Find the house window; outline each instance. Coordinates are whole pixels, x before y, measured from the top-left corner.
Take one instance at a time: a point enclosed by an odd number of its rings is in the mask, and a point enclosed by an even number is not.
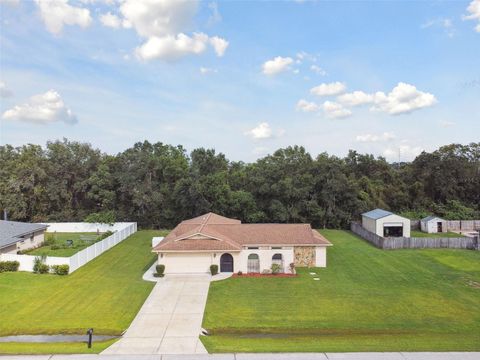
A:
[[[271,249],[276,249],[279,250],[277,249],[282,249],[282,247],[271,247]]]
[[[260,271],[260,267],[259,258],[258,254],[251,254],[248,256],[247,267],[247,272],[250,273],[259,273]]]
[[[276,264],[280,266],[282,272],[284,271],[283,266],[283,258],[282,254],[278,253],[272,256],[272,264]]]
[[[259,249],[259,247],[247,247],[247,249]]]

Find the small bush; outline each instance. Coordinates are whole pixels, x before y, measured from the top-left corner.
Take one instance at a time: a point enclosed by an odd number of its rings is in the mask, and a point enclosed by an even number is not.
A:
[[[39,265],[38,269],[38,273],[41,274],[46,274],[50,272],[50,266],[46,264],[43,263]]]
[[[243,275],[243,272],[242,271],[238,271],[237,274],[239,276]]]
[[[218,274],[218,265],[214,264],[213,263],[210,267],[210,271],[212,276]]]
[[[19,265],[20,265],[18,261],[3,261],[1,262],[0,263],[0,273],[5,272],[14,272],[18,271]]]
[[[107,231],[101,235],[99,239],[100,240],[102,240],[114,234],[112,231]]]
[[[159,274],[164,274],[165,270],[165,265],[161,264],[157,264],[159,265],[156,265],[156,273]]]
[[[272,274],[276,274],[280,273],[281,269],[281,266],[278,264],[275,263],[271,265],[271,272]]]
[[[47,233],[46,235],[45,233],[45,238],[43,244],[43,245],[47,246],[52,245],[55,243],[55,234],[53,233]]]
[[[69,265],[65,265],[67,264],[63,265],[52,265],[51,268],[52,272],[57,275],[68,275],[69,273]]]

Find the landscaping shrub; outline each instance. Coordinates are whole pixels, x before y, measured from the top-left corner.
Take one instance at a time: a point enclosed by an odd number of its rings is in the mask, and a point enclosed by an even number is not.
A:
[[[5,272],[14,272],[18,271],[19,265],[20,265],[18,261],[3,261],[1,262],[0,263],[0,273]]]
[[[237,275],[239,276],[243,275],[243,272],[242,271],[238,271]]]
[[[57,275],[68,275],[69,273],[69,265],[63,264],[65,265],[52,265],[51,268],[52,272]]]
[[[214,264],[213,263],[210,267],[210,271],[212,276],[218,274],[218,265]]]
[[[50,266],[46,264],[43,263],[39,265],[38,269],[38,273],[41,274],[46,274],[50,272]]]
[[[50,269],[50,268],[46,263],[45,265],[46,257],[47,256],[41,255],[43,256],[39,256],[35,257],[34,261],[33,272],[36,273],[42,274],[49,273]]]
[[[278,264],[275,263],[271,265],[271,272],[272,274],[276,274],[280,273],[281,269],[281,266]]]
[[[165,265],[161,264],[157,264],[159,265],[156,265],[156,273],[159,274],[164,274],[165,269]]]
[[[102,240],[114,234],[115,233],[111,231],[107,231],[101,235],[99,239],[100,240]]]

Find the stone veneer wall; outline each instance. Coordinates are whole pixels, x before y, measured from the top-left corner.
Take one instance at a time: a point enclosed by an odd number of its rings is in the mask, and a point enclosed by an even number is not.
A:
[[[316,258],[315,251],[315,247],[305,246],[301,246],[303,247],[294,247],[294,262],[295,266],[304,267],[314,267]]]

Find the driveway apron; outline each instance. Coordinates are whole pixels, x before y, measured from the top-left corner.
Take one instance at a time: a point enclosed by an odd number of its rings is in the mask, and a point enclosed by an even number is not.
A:
[[[120,340],[102,352],[102,354],[206,354],[207,352],[199,338],[203,316],[207,298],[211,275],[168,275],[163,279],[158,281],[156,285],[126,332]]]

